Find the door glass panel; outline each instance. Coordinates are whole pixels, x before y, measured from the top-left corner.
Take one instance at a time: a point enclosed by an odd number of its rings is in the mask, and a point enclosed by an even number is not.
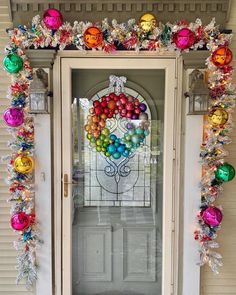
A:
[[[133,70],[77,70],[73,72],[72,124],[73,160],[73,202],[74,206],[72,231],[73,291],[73,295],[156,295],[161,293],[162,236],[162,222],[163,146],[164,100],[165,74],[164,70],[144,70],[140,73]],[[128,158],[122,157],[117,160],[103,156],[102,153],[97,152],[95,147],[91,148],[84,129],[92,102],[108,93],[108,79],[111,74],[128,77],[128,82],[125,88],[125,92],[146,103],[150,124],[150,133],[145,139],[144,143],[132,154]],[[111,132],[121,138],[126,131],[127,119],[118,116],[108,120],[106,123]]]

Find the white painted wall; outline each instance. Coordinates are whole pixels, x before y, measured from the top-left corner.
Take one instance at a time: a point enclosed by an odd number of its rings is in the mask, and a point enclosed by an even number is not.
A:
[[[197,264],[199,261],[198,243],[194,239],[193,234],[196,228],[196,214],[198,210],[200,202],[200,191],[199,184],[201,176],[201,167],[199,155],[200,147],[202,141],[203,119],[202,115],[185,115],[185,140],[184,144],[185,148],[184,181],[184,198],[183,211],[184,213],[183,222],[183,290],[182,295],[200,295],[200,268]],[[186,114],[188,111],[188,103],[186,103]]]
[[[37,251],[37,258],[40,263],[38,274],[38,280],[36,286],[36,295],[51,295],[52,293],[52,218],[51,186],[52,177],[51,179],[51,162],[52,158],[51,151],[51,133],[50,114],[38,114],[34,116],[35,128],[35,143],[36,155],[35,180],[35,196],[36,210],[39,224],[40,236],[44,242]]]

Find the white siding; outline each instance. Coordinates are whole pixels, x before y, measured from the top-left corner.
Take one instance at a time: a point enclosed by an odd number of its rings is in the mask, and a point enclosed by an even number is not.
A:
[[[9,226],[9,213],[10,207],[6,201],[9,197],[8,188],[4,180],[7,176],[5,163],[0,163],[0,295],[24,295],[26,294],[33,295],[33,292],[26,292],[25,286],[21,284],[17,286],[15,282],[17,273],[15,269],[16,259],[16,252],[13,246],[13,242],[18,236],[13,232]],[[7,132],[4,124],[2,120],[2,114],[9,104],[9,100],[6,99],[6,94],[10,81],[10,79],[0,65],[0,157],[9,153],[9,150],[6,143],[12,138]],[[4,56],[4,48],[8,41],[8,37],[5,31],[7,28],[12,26],[8,12],[7,0],[1,0],[0,3],[0,62],[2,65],[2,60]]]
[[[224,184],[224,192],[218,202],[224,207],[224,217],[221,230],[219,234],[218,240],[220,244],[220,252],[223,256],[223,266],[220,270],[220,275],[214,275],[207,266],[203,268],[201,274],[201,295],[236,295],[236,257],[235,253],[236,245],[236,236],[235,232],[236,218],[236,181],[235,179],[231,182]],[[236,140],[235,127],[231,135],[233,142],[226,149],[231,153],[227,159],[227,161],[236,167]],[[227,27],[233,30],[233,33],[236,34],[236,1],[231,1],[232,4],[229,21]],[[234,57],[234,65],[236,68],[236,35],[230,47],[233,51]],[[236,126],[236,112],[234,115],[234,123]],[[234,83],[236,83],[236,72],[234,78]]]

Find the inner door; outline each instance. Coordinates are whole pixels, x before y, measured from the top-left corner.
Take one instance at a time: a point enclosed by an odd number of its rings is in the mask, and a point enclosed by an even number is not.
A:
[[[173,125],[168,131],[170,135],[165,134],[167,126],[166,113],[173,123],[174,110],[172,106],[168,107],[168,101],[166,95],[166,69],[156,68],[133,69],[127,67],[127,59],[123,69],[119,66],[96,68],[96,59],[93,67],[88,68],[80,67],[71,69],[70,96],[64,97],[66,108],[62,110],[67,113],[67,118],[63,125],[63,164],[69,168],[69,173],[65,173],[64,190],[64,195],[69,203],[69,208],[65,202],[63,219],[70,219],[70,224],[64,222],[64,247],[67,251],[66,256],[70,262],[64,260],[64,266],[68,268],[69,274],[63,284],[69,286],[65,294],[84,295],[158,295],[163,293],[166,274],[164,269],[166,249],[171,248],[171,244],[164,249],[163,229],[166,225],[163,217],[171,207],[171,201],[166,209],[164,205],[167,200],[171,200],[170,192],[171,182],[165,179],[166,166],[165,157],[167,147],[165,141],[172,137]],[[94,100],[102,101],[102,97],[107,96],[117,89],[109,87],[109,75],[124,76],[128,79],[123,91],[127,97],[131,96],[141,103],[146,103],[149,125],[148,133],[143,142],[138,145],[128,156],[121,156],[116,159],[111,156],[105,156],[101,151],[100,137],[91,142],[90,138],[85,130],[88,123],[88,119],[94,116],[91,112]],[[106,120],[106,128],[118,138],[132,137],[132,133],[127,126],[131,123],[139,124],[138,120],[127,119],[118,114]],[[173,172],[168,166],[169,176]],[[69,121],[69,129],[65,128]]]

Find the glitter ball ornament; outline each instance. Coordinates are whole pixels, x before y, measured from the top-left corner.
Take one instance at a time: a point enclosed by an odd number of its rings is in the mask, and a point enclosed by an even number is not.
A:
[[[23,60],[19,55],[15,54],[11,53],[13,54],[8,54],[4,59],[3,61],[4,67],[5,68],[7,72],[12,73],[17,73],[23,69]]]
[[[83,37],[85,45],[89,48],[96,48],[102,45],[103,43],[103,36],[102,32],[99,28],[95,27],[89,27],[84,33]]]
[[[232,52],[228,47],[222,46],[221,46],[212,53],[212,62],[213,62],[215,66],[220,67],[227,65],[232,61],[233,56]]]
[[[225,164],[220,165],[217,169],[215,173],[215,175],[216,179],[223,182],[227,182],[232,180],[235,176],[235,170],[233,166],[227,163],[223,163]]]
[[[184,29],[180,29],[177,33],[176,32],[173,38],[174,43],[175,43],[177,48],[181,49],[185,49],[189,48],[193,45],[195,40],[195,36],[194,32],[187,28],[182,28]]]
[[[157,21],[155,16],[149,13],[147,13],[140,17],[139,24],[140,26],[144,32],[149,32],[153,30],[157,25]]]
[[[21,231],[29,227],[30,223],[30,219],[29,215],[23,212],[17,212],[19,213],[15,213],[11,218],[11,226],[14,230]]]
[[[23,155],[19,155],[14,161],[14,167],[17,172],[25,174],[30,173],[32,172],[34,167],[34,163],[33,159],[29,156]]]
[[[47,28],[52,30],[56,30],[61,26],[63,22],[63,18],[62,15],[59,10],[53,8],[49,8],[44,12],[43,19],[44,23]]]
[[[9,108],[6,110],[5,111],[3,115],[3,118],[6,124],[11,127],[17,127],[23,124],[24,120],[24,114],[22,110],[23,109],[17,108],[11,107],[13,108]]]
[[[225,124],[228,120],[228,114],[224,109],[220,108],[214,108],[208,115],[208,119],[209,123],[215,126],[220,126]]]
[[[216,207],[208,207],[207,209],[203,211],[202,215],[202,219],[203,219],[205,223],[211,226],[219,226],[223,218],[223,215],[220,209]]]

